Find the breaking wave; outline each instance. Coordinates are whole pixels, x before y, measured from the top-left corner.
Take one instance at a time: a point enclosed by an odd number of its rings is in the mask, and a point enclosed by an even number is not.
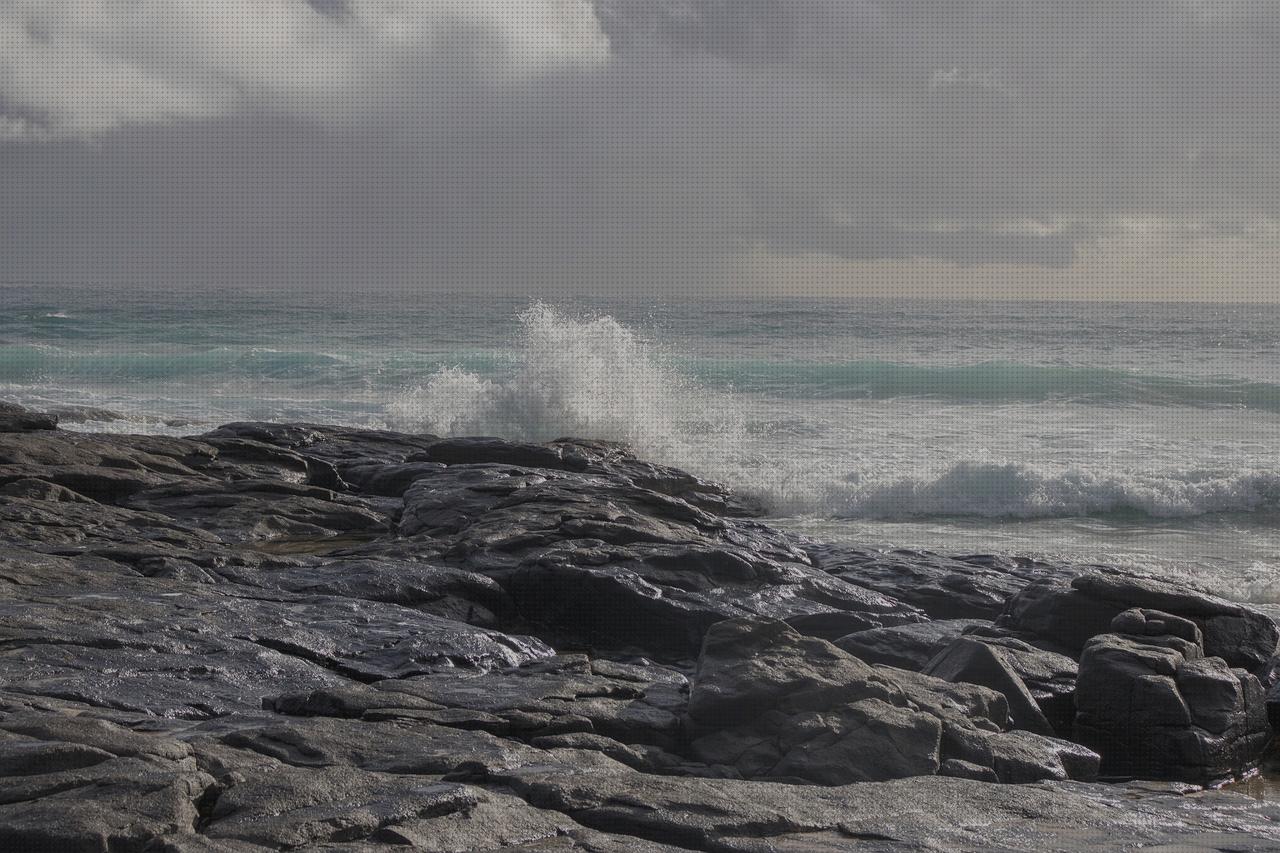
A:
[[[572,317],[538,303],[521,315],[515,369],[498,380],[455,366],[440,369],[389,407],[394,426],[446,435],[495,435],[511,439],[543,441],[567,435],[628,442],[640,454],[725,482],[762,502],[775,515],[888,520],[962,516],[1020,519],[1109,515],[1157,518],[1188,518],[1207,514],[1280,510],[1280,475],[1267,471],[1131,470],[1102,466],[1042,466],[1018,462],[944,461],[925,469],[854,463],[837,448],[811,448],[812,436],[794,436],[784,442],[751,420],[737,395],[694,380],[668,357],[611,317]]]
[[[1070,466],[1043,466],[1021,463],[957,462],[938,470],[885,474],[850,473],[836,482],[812,483],[810,488],[770,489],[768,484],[756,484],[756,492],[778,513],[792,515],[812,514],[836,518],[890,520],[953,517],[1030,519],[1102,516],[1184,519],[1213,514],[1280,511],[1280,474],[1258,470],[1231,472],[1176,470],[1154,473],[1132,470]]]
[[[688,462],[690,453],[737,430],[739,421],[725,396],[712,394],[669,364],[645,341],[610,316],[571,318],[540,302],[522,313],[515,369],[504,378],[491,378],[454,366],[438,369],[425,383],[404,394],[388,407],[392,423],[443,435],[486,434],[512,439],[544,441],[568,435],[626,442],[644,454]]]

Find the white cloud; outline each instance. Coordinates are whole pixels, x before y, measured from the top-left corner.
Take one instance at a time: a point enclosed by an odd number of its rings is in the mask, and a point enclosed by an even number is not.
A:
[[[17,0],[0,5],[0,114],[8,131],[25,126],[27,135],[91,135],[123,125],[210,118],[245,109],[269,109],[326,121],[359,120],[361,112],[386,102],[387,93],[418,91],[429,97],[433,87],[456,85],[461,74],[471,81],[498,85],[556,68],[598,64],[608,58],[608,46],[587,0],[439,0],[435,3],[364,0],[351,4],[274,0]]]

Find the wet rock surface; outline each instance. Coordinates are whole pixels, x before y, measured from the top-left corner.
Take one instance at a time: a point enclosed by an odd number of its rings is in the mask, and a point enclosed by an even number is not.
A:
[[[1263,689],[1271,685],[1277,632],[1267,616],[1211,596],[1095,567],[1082,576],[1066,567],[999,557],[873,551],[822,545],[760,524],[749,501],[673,468],[648,463],[609,443],[565,440],[538,445],[296,424],[235,423],[189,439],[68,433],[41,414],[0,406],[0,849],[45,851],[480,850],[1077,850],[1091,845],[1220,850],[1280,849],[1277,807],[1185,784],[1094,784],[1097,774],[1195,779],[1249,769],[1269,738]],[[1152,766],[1113,710],[1122,699],[1148,741],[1167,736],[1176,759]]]

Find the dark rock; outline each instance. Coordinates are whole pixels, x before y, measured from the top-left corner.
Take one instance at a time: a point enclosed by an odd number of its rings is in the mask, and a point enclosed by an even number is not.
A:
[[[720,622],[707,634],[693,679],[688,713],[697,725],[709,729],[722,729],[746,724],[774,710],[788,715],[823,710],[867,699],[897,699],[901,693],[888,676],[821,639],[802,637],[783,622],[746,618]]]
[[[1022,784],[1047,780],[1064,781],[1070,779],[1088,782],[1097,781],[1100,768],[1100,755],[1081,745],[1029,731],[1011,731],[986,736],[992,750],[993,764],[998,779],[1005,784]]]
[[[764,527],[711,514],[683,500],[603,472],[576,473],[511,465],[455,463],[440,473],[415,481],[405,493],[399,533],[444,543],[444,557],[495,578],[510,593],[523,619],[568,641],[606,648],[633,648],[672,659],[696,656],[704,631],[717,621],[746,614],[791,620],[804,629],[826,634],[919,621],[924,617],[913,608],[815,569],[790,539]]]
[[[249,441],[290,451],[295,454],[322,459],[339,466],[346,462],[377,462],[391,464],[404,462],[412,454],[434,445],[440,439],[430,435],[412,435],[394,432],[329,425],[268,423],[264,422],[239,422],[222,426],[200,437],[212,443],[227,441]]]
[[[1001,731],[1009,714],[1007,701],[996,692],[972,685],[953,685],[931,676],[869,665],[822,640],[799,635],[781,622],[742,618],[718,624],[708,633],[690,694],[689,713],[697,739],[691,744],[695,755],[706,764],[731,766],[746,778],[793,778],[828,785],[935,774],[951,757],[990,769],[1001,781],[1020,782],[1042,779],[1095,778],[1098,758],[1084,748],[1046,737],[1033,739]]]
[[[498,716],[507,721],[511,731],[533,737],[582,731],[597,733],[627,744],[648,744],[673,749],[683,740],[683,717],[686,701],[683,677],[668,670],[654,669],[646,680],[624,679],[595,673],[585,657],[568,655],[530,665],[491,672],[480,678],[460,678],[448,673],[380,682],[373,687],[384,693],[383,707],[393,708],[407,699],[452,709],[462,709]]]
[[[508,594],[491,578],[450,566],[401,560],[369,558],[349,558],[334,560],[309,560],[298,566],[229,568],[218,570],[221,578],[264,589],[277,589],[304,595],[317,595],[398,604],[423,612],[475,625],[495,626],[515,612]]]
[[[37,500],[72,502],[92,502],[92,500],[66,487],[43,480],[30,478],[25,478],[10,481],[0,487],[0,495],[14,497],[22,497]]]
[[[1224,658],[1230,665],[1260,671],[1277,651],[1280,629],[1268,616],[1244,606],[1154,579],[1094,572],[1076,577],[1069,584],[1061,580],[1040,581],[1029,586],[1012,599],[998,623],[1047,638],[1078,654],[1092,637],[1110,632],[1113,619],[1132,609],[1159,611],[1194,623],[1203,634],[1205,654]]]
[[[980,555],[966,558],[946,557],[922,551],[898,550],[887,552],[840,545],[809,543],[806,550],[818,567],[853,584],[873,590],[920,609],[933,619],[993,619],[1001,613],[1007,601],[1034,580],[1058,575],[1061,570],[1030,560]]]
[[[948,777],[995,783],[999,781],[997,774],[993,768],[979,765],[953,758],[942,762],[937,775]]]
[[[1020,786],[999,786],[965,779],[926,777],[825,788],[761,782],[661,777],[625,772],[568,773],[527,767],[493,780],[509,785],[532,806],[571,813],[577,822],[607,832],[623,832],[646,840],[700,850],[839,850],[854,849],[1023,850],[1133,849],[1165,845],[1172,849],[1266,849],[1280,844],[1279,808],[1236,794],[1205,792],[1188,796],[1175,792],[1057,782]]]
[[[1200,629],[1194,621],[1156,610],[1140,608],[1132,608],[1119,614],[1113,619],[1110,627],[1112,632],[1137,636],[1159,637],[1164,636],[1175,636],[1203,648],[1204,638]]]
[[[428,478],[442,471],[446,466],[437,462],[423,462],[392,464],[376,462],[358,462],[345,465],[339,470],[343,480],[356,490],[369,494],[399,498],[417,480]]]
[[[58,422],[58,415],[36,412],[16,404],[0,401],[0,433],[16,433],[40,430],[53,430],[57,428]]]
[[[544,751],[488,733],[408,719],[392,720],[348,720],[317,717],[258,722],[247,721],[225,735],[217,736],[218,741],[243,752],[250,752],[287,765],[303,768],[345,767],[390,774],[446,775],[467,767],[483,767],[489,772],[551,760]]]
[[[551,650],[537,640],[508,636],[392,604],[319,596],[305,596],[157,580],[114,578],[110,591],[42,587],[0,600],[0,670],[12,691],[59,696],[116,708],[140,710],[171,716],[203,716],[240,708],[258,708],[265,693],[336,686],[348,678],[367,681],[435,671],[511,665],[549,655]]]
[[[1112,776],[1184,780],[1194,782],[1216,781],[1242,774],[1254,766],[1271,737],[1261,685],[1252,674],[1228,667],[1220,658],[1204,658],[1200,647],[1179,637],[1138,637],[1110,634],[1090,639],[1081,658],[1076,698],[1076,737],[1102,754],[1102,773]]]
[[[953,620],[934,620],[891,627],[865,630],[838,638],[833,641],[840,648],[869,663],[880,664],[917,671],[923,670],[934,657],[972,627],[991,624],[985,620],[957,619]]]
[[[213,787],[213,779],[184,763],[153,763],[135,757],[108,760],[86,768],[19,777],[23,784],[17,789],[0,779],[0,849],[16,851],[58,851],[62,853],[95,853],[102,850],[142,850],[150,841],[162,836],[191,834],[199,816],[199,804]]]
[[[382,513],[369,508],[359,501],[316,486],[255,479],[226,484],[212,484],[194,487],[186,483],[138,490],[127,503],[128,508],[163,514],[196,528],[207,530],[228,542],[267,540],[284,536],[333,536],[343,533],[375,534],[386,529],[388,520]]]
[[[961,637],[938,654],[923,670],[924,674],[952,682],[961,681],[989,687],[1003,694],[1008,702],[1012,727],[1046,735],[1054,735],[1054,730],[1026,685],[1004,657],[1003,649],[988,645],[980,640]]]
[[[1011,705],[1021,726],[1037,706],[1060,735],[1070,730],[1076,666],[1044,631],[1076,606],[1120,642],[1143,647],[1139,669],[1101,665],[1080,715],[1087,738],[1113,724],[1088,703],[1131,676],[1144,737],[1174,736],[1167,753],[1201,773],[1257,753],[1263,684],[1199,652],[1198,641],[1270,675],[1275,627],[1255,613],[1190,590],[1138,582],[1098,566],[1099,581],[1047,584],[1067,569],[1029,560],[821,546],[749,519],[755,509],[729,491],[672,468],[644,462],[616,444],[565,439],[537,446],[326,426],[243,423],[190,439],[42,431],[0,432],[0,849],[237,853],[267,850],[511,849],[617,851],[673,849],[1076,849],[1092,845],[1265,846],[1274,834],[1274,808],[1218,794],[1063,783],[1096,777],[1100,758],[1088,747],[1008,726]],[[940,679],[916,670],[954,642],[936,672],[1001,687]],[[1013,596],[1006,625],[984,623]],[[926,622],[928,615],[974,620],[961,625]]]
[[[75,464],[59,466],[13,465],[0,465],[0,483],[8,484],[13,482],[35,479],[61,486],[82,496],[107,503],[117,502],[144,490],[171,482],[170,477],[143,470],[127,470]]]
[[[581,453],[567,452],[565,446],[514,443],[495,438],[473,437],[446,439],[437,442],[407,458],[409,462],[433,462],[447,465],[468,464],[495,464],[569,471],[586,471],[590,461]]]
[[[302,847],[325,843],[375,839],[406,822],[466,812],[478,803],[477,797],[464,786],[418,778],[373,774],[349,768],[298,770],[294,768],[282,768],[239,783],[220,795],[203,832],[211,838],[241,840],[277,849]]]
[[[1071,737],[1075,714],[1074,695],[1079,666],[1073,658],[1012,636],[1003,636],[980,628],[968,636],[989,646],[1026,687],[1055,733],[1063,737]]]

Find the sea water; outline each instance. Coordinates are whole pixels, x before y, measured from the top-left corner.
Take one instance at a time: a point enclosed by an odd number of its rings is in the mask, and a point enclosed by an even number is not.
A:
[[[41,285],[0,287],[0,397],[38,407],[63,406],[67,428],[191,434],[234,419],[296,420],[532,440],[574,436],[628,441],[638,453],[728,484],[760,501],[776,523],[816,537],[886,547],[921,547],[948,553],[1004,552],[1082,563],[1107,562],[1195,582],[1242,601],[1280,602],[1280,306],[767,298],[554,297],[424,292],[141,289]]]

